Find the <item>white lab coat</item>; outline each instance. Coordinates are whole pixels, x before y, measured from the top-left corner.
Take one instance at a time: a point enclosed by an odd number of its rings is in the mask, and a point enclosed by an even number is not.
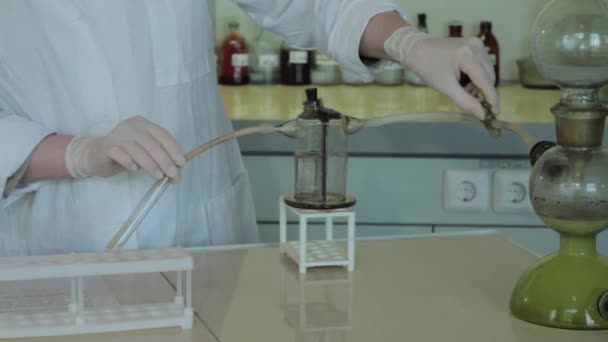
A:
[[[185,151],[233,129],[223,109],[216,82],[213,30],[208,4],[203,0],[2,0],[0,4],[0,189],[4,188],[8,178],[17,171],[42,139],[52,133],[75,135],[103,135],[121,121],[135,114],[139,114],[169,130]],[[153,182],[144,172],[123,173],[107,179],[97,178],[40,182],[17,189],[0,201],[0,238],[10,236],[8,251],[22,238],[30,254],[101,251]],[[252,242],[256,240],[256,224],[248,177],[235,141],[217,147],[191,161],[183,170],[181,183],[168,189],[128,243],[126,248],[151,248],[175,245],[190,246]],[[306,48],[315,47],[342,63],[345,70],[368,80],[373,76],[358,58],[359,40],[369,18],[378,13],[398,8],[389,0],[238,0],[239,4],[262,26],[278,33],[291,44]]]

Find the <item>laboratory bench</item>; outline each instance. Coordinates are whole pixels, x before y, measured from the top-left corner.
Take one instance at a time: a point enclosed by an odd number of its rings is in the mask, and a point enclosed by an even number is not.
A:
[[[119,333],[31,339],[35,341],[122,341],[198,341],[202,342],[337,341],[348,342],[367,341],[481,341],[512,342],[607,341],[608,331],[573,331],[542,327],[521,321],[511,316],[508,305],[511,292],[521,273],[539,257],[534,253],[494,233],[487,231],[472,234],[440,235],[381,240],[363,240],[357,242],[355,271],[351,273],[342,268],[333,267],[312,269],[302,276],[293,262],[280,253],[278,246],[233,246],[190,249],[194,262],[193,285],[193,304],[196,314],[194,330],[160,329]],[[118,282],[112,278],[104,278],[105,282],[122,294],[118,300],[123,304],[139,299],[166,301],[174,296],[175,278],[171,275],[152,274],[144,278],[140,275],[129,277]]]
[[[447,120],[443,122],[419,122],[399,123],[360,131],[349,138],[349,151],[351,155],[380,155],[397,157],[420,156],[453,156],[527,157],[528,147],[517,137],[506,131],[499,140],[491,138],[482,125],[470,122],[465,123]],[[420,112],[461,112],[448,98],[429,88],[402,85],[393,87],[373,85],[359,86],[338,85],[319,87],[319,95],[325,105],[347,115],[362,119],[366,119],[390,114]],[[240,87],[220,86],[220,92],[228,115],[231,119],[236,130],[261,124],[278,124],[295,118],[302,110],[306,87],[273,85],[265,86],[252,85]],[[517,85],[505,85],[498,88],[501,105],[500,119],[520,124],[539,140],[554,140],[554,124],[550,109],[559,99],[560,91],[530,89]],[[289,154],[293,149],[293,144],[289,138],[277,134],[248,136],[239,139],[241,149],[244,155]]]
[[[398,156],[451,156],[528,157],[528,148],[519,138],[507,132],[498,140],[491,138],[482,125],[469,122],[464,123],[447,120],[443,122],[417,122],[401,123],[366,129],[351,136],[349,142],[349,153],[356,155],[366,154]],[[428,87],[367,85],[361,86],[337,85],[318,87],[319,96],[327,107],[335,109],[343,114],[363,119],[391,114],[421,112],[462,112],[447,97]],[[307,86],[261,85],[242,86],[220,86],[220,92],[228,115],[232,121],[235,129],[249,127],[265,123],[277,124],[293,119],[301,112]],[[497,87],[501,108],[499,119],[519,124],[538,140],[554,140],[554,118],[549,109],[560,100],[560,90],[525,88],[517,84],[508,84]],[[239,140],[243,154],[271,154],[291,152],[293,146],[288,138],[276,134],[244,137]],[[604,96],[608,103],[608,87]]]
[[[404,236],[415,234],[493,229],[537,252],[545,254],[554,251],[558,245],[558,235],[545,227],[532,211],[531,205],[519,210],[497,210],[493,199],[501,194],[496,191],[498,175],[517,178],[518,182],[526,186],[530,170],[529,147],[511,132],[503,132],[501,139],[493,139],[480,123],[447,121],[443,122],[410,122],[365,129],[349,137],[348,144],[349,156],[347,178],[347,191],[357,198],[357,222],[359,236]],[[241,136],[239,143],[251,182],[261,240],[265,242],[276,242],[278,238],[278,197],[294,190],[294,140],[280,134]],[[372,85],[358,86],[338,85],[319,87],[319,95],[327,106],[346,114],[363,119],[382,115],[409,112],[435,112],[458,111],[448,98],[429,88],[408,86],[386,86]],[[251,85],[247,86],[220,86],[220,92],[235,130],[262,124],[278,124],[296,117],[302,110],[306,86],[268,86]],[[555,140],[555,129],[550,109],[560,98],[559,90],[537,90],[511,84],[498,87],[501,104],[501,119],[522,125],[537,140]],[[482,174],[485,183],[477,190],[487,197],[484,207],[461,211],[446,210],[444,203],[444,176],[450,169]],[[600,250],[608,253],[608,232],[600,235]]]
[[[458,107],[447,97],[428,87],[418,87],[406,85],[396,86],[366,85],[353,86],[349,85],[319,86],[250,85],[246,86],[220,86],[220,92],[228,114],[232,120],[288,120],[293,118],[301,111],[305,96],[304,90],[309,87],[318,87],[319,96],[327,107],[333,108],[346,115],[364,119],[389,114],[408,112],[459,112]],[[517,84],[505,84],[497,88],[501,106],[501,119],[512,122],[523,123],[542,123],[553,122],[549,110],[560,98],[560,90],[535,89],[525,88]]]

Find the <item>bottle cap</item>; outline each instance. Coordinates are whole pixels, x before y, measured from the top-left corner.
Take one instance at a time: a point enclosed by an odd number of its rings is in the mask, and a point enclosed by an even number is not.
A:
[[[481,32],[488,32],[492,31],[492,22],[490,21],[482,21],[480,25],[480,28]]]
[[[421,13],[419,14],[418,15],[418,22],[419,26],[427,26],[427,14],[425,13]]]
[[[314,102],[318,100],[317,88],[307,88],[306,91],[307,102]]]
[[[448,23],[449,26],[461,26],[462,28],[463,24],[463,21],[459,20],[453,20]]]

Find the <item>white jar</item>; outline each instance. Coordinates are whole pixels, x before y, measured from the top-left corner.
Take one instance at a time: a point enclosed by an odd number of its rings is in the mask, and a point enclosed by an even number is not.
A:
[[[383,67],[381,71],[376,75],[375,80],[377,84],[384,85],[401,85],[403,82],[403,67],[399,63],[393,62],[387,62]]]

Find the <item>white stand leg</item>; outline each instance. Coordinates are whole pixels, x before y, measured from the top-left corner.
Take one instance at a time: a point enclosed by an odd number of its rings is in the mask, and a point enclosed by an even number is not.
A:
[[[303,275],[300,275],[299,290],[300,299],[299,302],[300,328],[305,329],[307,326],[307,311],[306,290],[305,281],[303,281],[304,277]]]
[[[307,218],[302,215],[299,219],[299,234],[300,238],[299,245],[299,271],[301,274],[306,273],[307,263]]]
[[[182,326],[183,329],[192,329],[193,325],[193,318],[194,314],[192,306],[192,271],[188,270],[186,273],[186,306],[184,309],[184,322]],[[181,271],[180,274],[181,279]]]
[[[77,299],[77,283],[76,278],[71,278],[70,281],[70,297],[69,312],[76,312],[78,308]]]
[[[354,286],[352,280],[352,273],[348,273],[348,293],[349,299],[348,297],[347,314],[348,312],[347,319],[347,324],[348,326],[352,326],[352,316],[353,302]]]
[[[184,305],[183,288],[183,271],[179,271],[175,273],[177,278],[176,291],[175,304],[182,305]]]
[[[283,253],[283,244],[287,242],[287,233],[286,206],[283,197],[280,197],[279,209],[280,221],[280,242],[281,250]]]
[[[354,271],[355,261],[355,214],[353,211],[348,217],[348,236],[347,240],[348,256],[348,262],[349,260],[348,269],[350,272]]]
[[[327,216],[329,217],[326,217],[326,240],[330,241],[333,240],[333,219],[331,216]]]
[[[84,290],[83,277],[78,277],[77,280],[77,316],[76,320],[77,324],[83,324],[84,322]]]
[[[186,308],[192,308],[192,271],[190,270],[186,272]]]

